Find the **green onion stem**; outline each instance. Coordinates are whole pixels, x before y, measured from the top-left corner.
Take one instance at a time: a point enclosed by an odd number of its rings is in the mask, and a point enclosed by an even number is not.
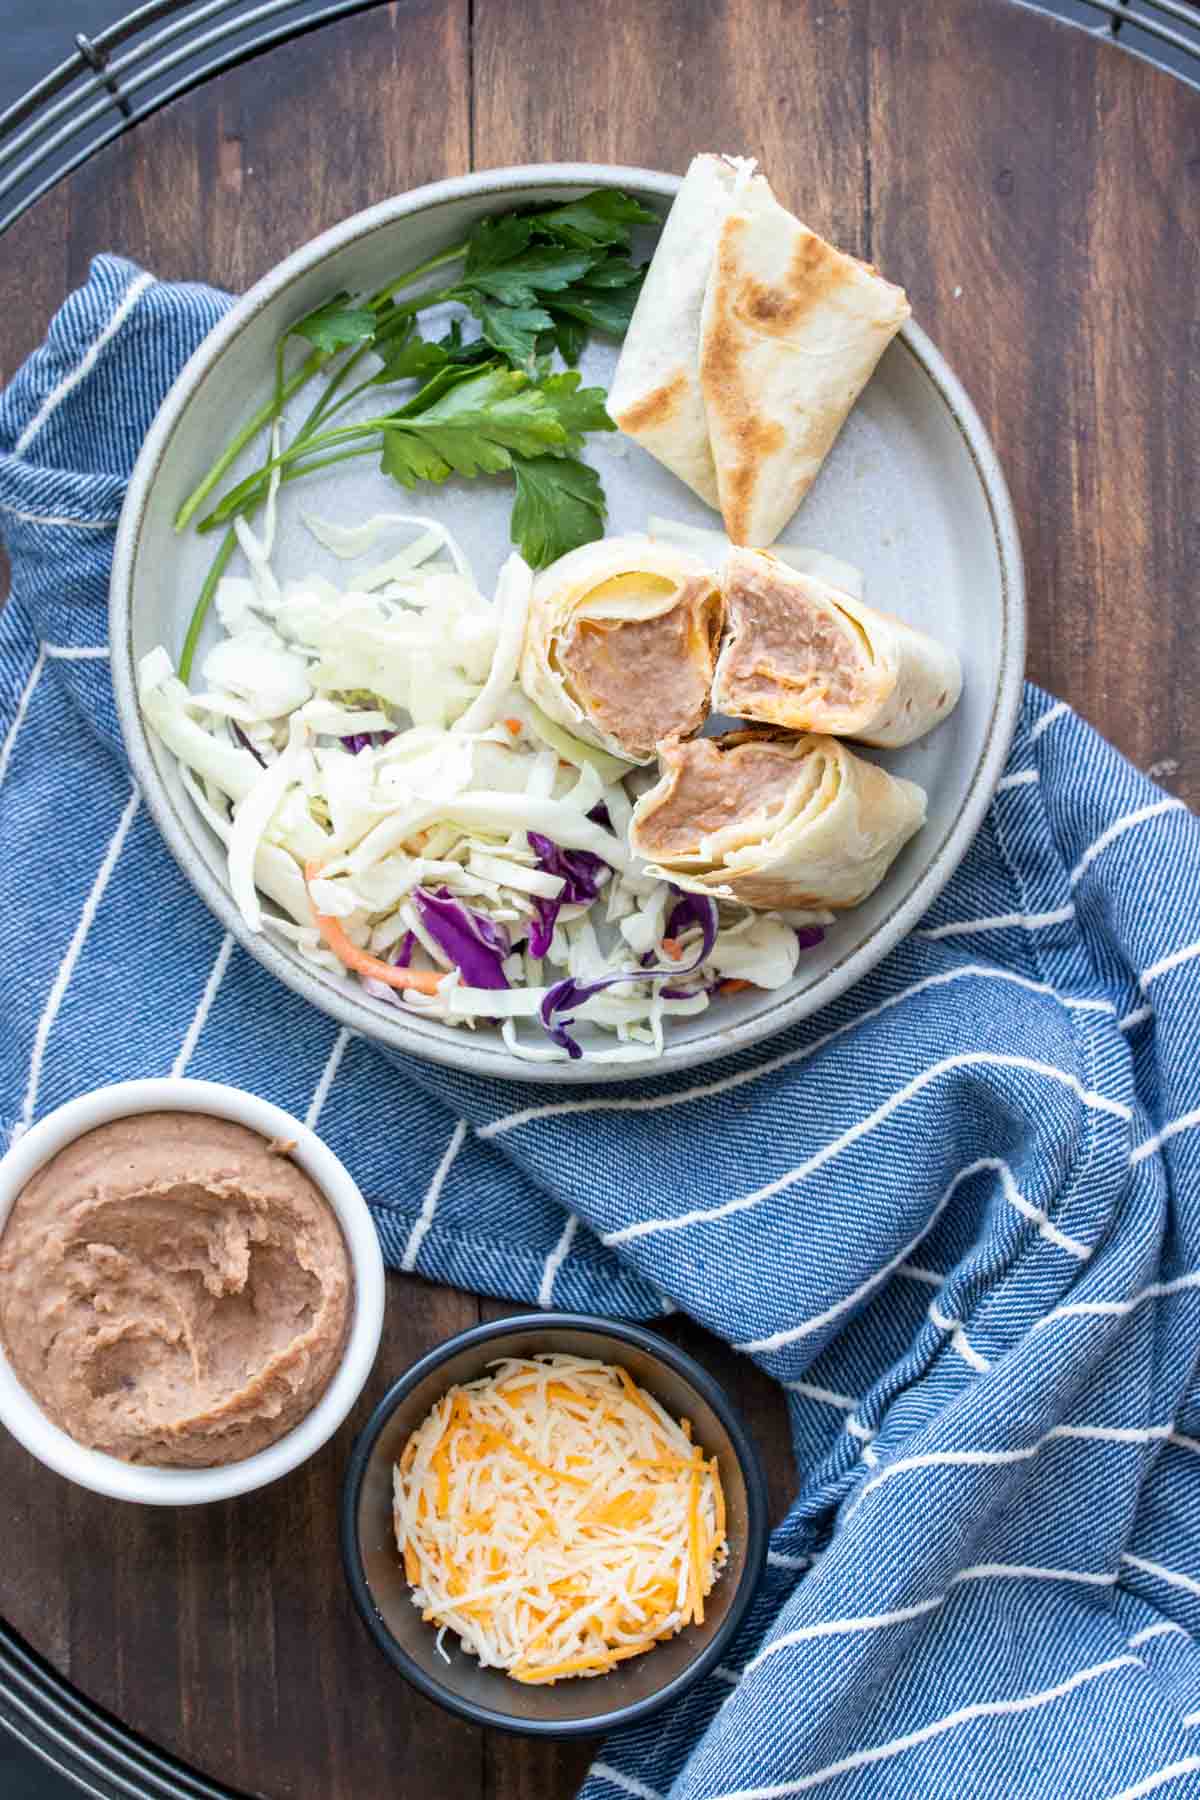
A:
[[[201,633],[215,591],[237,543],[236,533],[231,527],[221,542],[200,592],[186,634],[179,665],[179,677],[185,684],[189,681],[193,662]]]
[[[255,436],[278,416],[275,394],[236,435],[202,480],[180,507],[175,519],[175,530],[182,531],[232,464]],[[281,405],[310,380],[328,360],[328,354],[315,349],[292,377],[284,383],[280,393]]]

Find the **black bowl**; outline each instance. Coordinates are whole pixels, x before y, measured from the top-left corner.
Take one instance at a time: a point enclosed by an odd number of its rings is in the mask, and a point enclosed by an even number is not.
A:
[[[669,1342],[638,1326],[587,1315],[539,1312],[482,1325],[455,1336],[417,1363],[392,1387],[369,1419],[355,1444],[344,1482],[341,1510],[341,1548],[347,1576],[358,1611],[386,1657],[418,1690],[478,1726],[547,1737],[589,1735],[633,1723],[677,1698],[717,1664],[743,1619],[764,1564],[768,1532],[766,1488],[757,1453],[723,1391],[694,1360]],[[392,1518],[393,1468],[408,1437],[449,1387],[483,1376],[489,1363],[506,1356],[529,1357],[542,1353],[582,1355],[620,1364],[674,1416],[691,1418],[697,1443],[716,1455],[727,1502],[728,1562],[707,1600],[705,1622],[598,1677],[529,1686],[477,1663],[448,1633],[449,1665],[435,1653],[435,1633],[414,1606],[394,1537]]]

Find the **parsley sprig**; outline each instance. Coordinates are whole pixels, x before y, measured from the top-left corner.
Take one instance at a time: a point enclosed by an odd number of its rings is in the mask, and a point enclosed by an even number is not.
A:
[[[236,543],[232,520],[258,512],[276,472],[282,484],[360,455],[378,456],[382,470],[407,489],[422,481],[511,473],[516,483],[510,537],[535,568],[603,534],[607,506],[599,477],[578,455],[588,432],[613,429],[602,389],[583,387],[575,368],[554,370],[554,354],[575,365],[592,330],[623,337],[645,273],[629,256],[633,228],[655,220],[635,199],[615,190],[601,190],[564,205],[523,209],[479,221],[464,241],[366,297],[340,292],[290,327],[277,344],[273,396],[237,433],[178,511],[176,529],[195,523],[202,534],[226,528],[190,623],[179,670],[187,680],[205,615]],[[214,500],[224,478],[248,444],[273,427],[296,394],[323,375],[325,384],[306,418],[284,448]],[[421,336],[418,315],[447,302],[458,303],[478,321],[479,336],[465,342],[458,318],[439,341]],[[460,265],[452,282],[412,295],[411,289],[452,264]],[[378,394],[381,405],[367,416],[345,417],[352,405]],[[309,346],[308,355],[289,371],[289,353],[296,342]],[[403,386],[410,390],[401,399],[386,391]]]

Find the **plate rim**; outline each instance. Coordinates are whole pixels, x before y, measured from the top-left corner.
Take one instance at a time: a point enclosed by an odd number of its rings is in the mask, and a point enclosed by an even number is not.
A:
[[[208,333],[177,375],[154,418],[131,473],[116,533],[109,592],[111,667],[117,716],[133,775],[171,855],[214,917],[262,967],[341,1026],[392,1051],[471,1074],[545,1086],[611,1085],[666,1077],[746,1050],[831,1004],[880,963],[923,916],[959,866],[982,822],[1003,770],[1020,708],[1024,678],[1026,623],[1024,564],[1014,508],[994,447],[962,383],[922,328],[909,319],[896,339],[935,387],[962,439],[988,506],[1001,584],[1000,674],[981,751],[960,807],[922,869],[874,931],[804,990],[766,1005],[749,1019],[672,1045],[668,1040],[660,1057],[626,1063],[528,1062],[462,1034],[425,1032],[397,1010],[394,1018],[247,927],[228,890],[196,853],[154,760],[137,696],[132,643],[133,587],[150,492],[173,437],[203,378],[261,311],[330,255],[416,213],[463,199],[550,187],[631,189],[670,202],[682,178],[663,171],[616,164],[554,162],[499,167],[425,184],[361,210],[314,237],[268,270]]]

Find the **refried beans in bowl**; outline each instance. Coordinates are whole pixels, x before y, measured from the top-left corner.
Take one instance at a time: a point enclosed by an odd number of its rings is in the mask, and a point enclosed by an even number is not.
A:
[[[51,1419],[80,1443],[130,1462],[206,1468],[244,1459],[274,1442],[310,1411],[328,1385],[344,1346],[354,1284],[349,1258],[335,1215],[311,1177],[259,1134],[228,1119],[188,1112],[159,1112],[111,1121],[71,1142],[40,1169],[17,1198],[0,1241],[0,1340],[16,1375]]]
[[[247,1490],[293,1466],[328,1437],[354,1401],[374,1357],[382,1316],[382,1265],[369,1211],[344,1168],[313,1133],[267,1102],[212,1083],[157,1081],[129,1084],[78,1100],[35,1126],[0,1165],[0,1417],[34,1453],[85,1484],[132,1498],[187,1501]],[[122,1094],[141,1102],[123,1110]]]

